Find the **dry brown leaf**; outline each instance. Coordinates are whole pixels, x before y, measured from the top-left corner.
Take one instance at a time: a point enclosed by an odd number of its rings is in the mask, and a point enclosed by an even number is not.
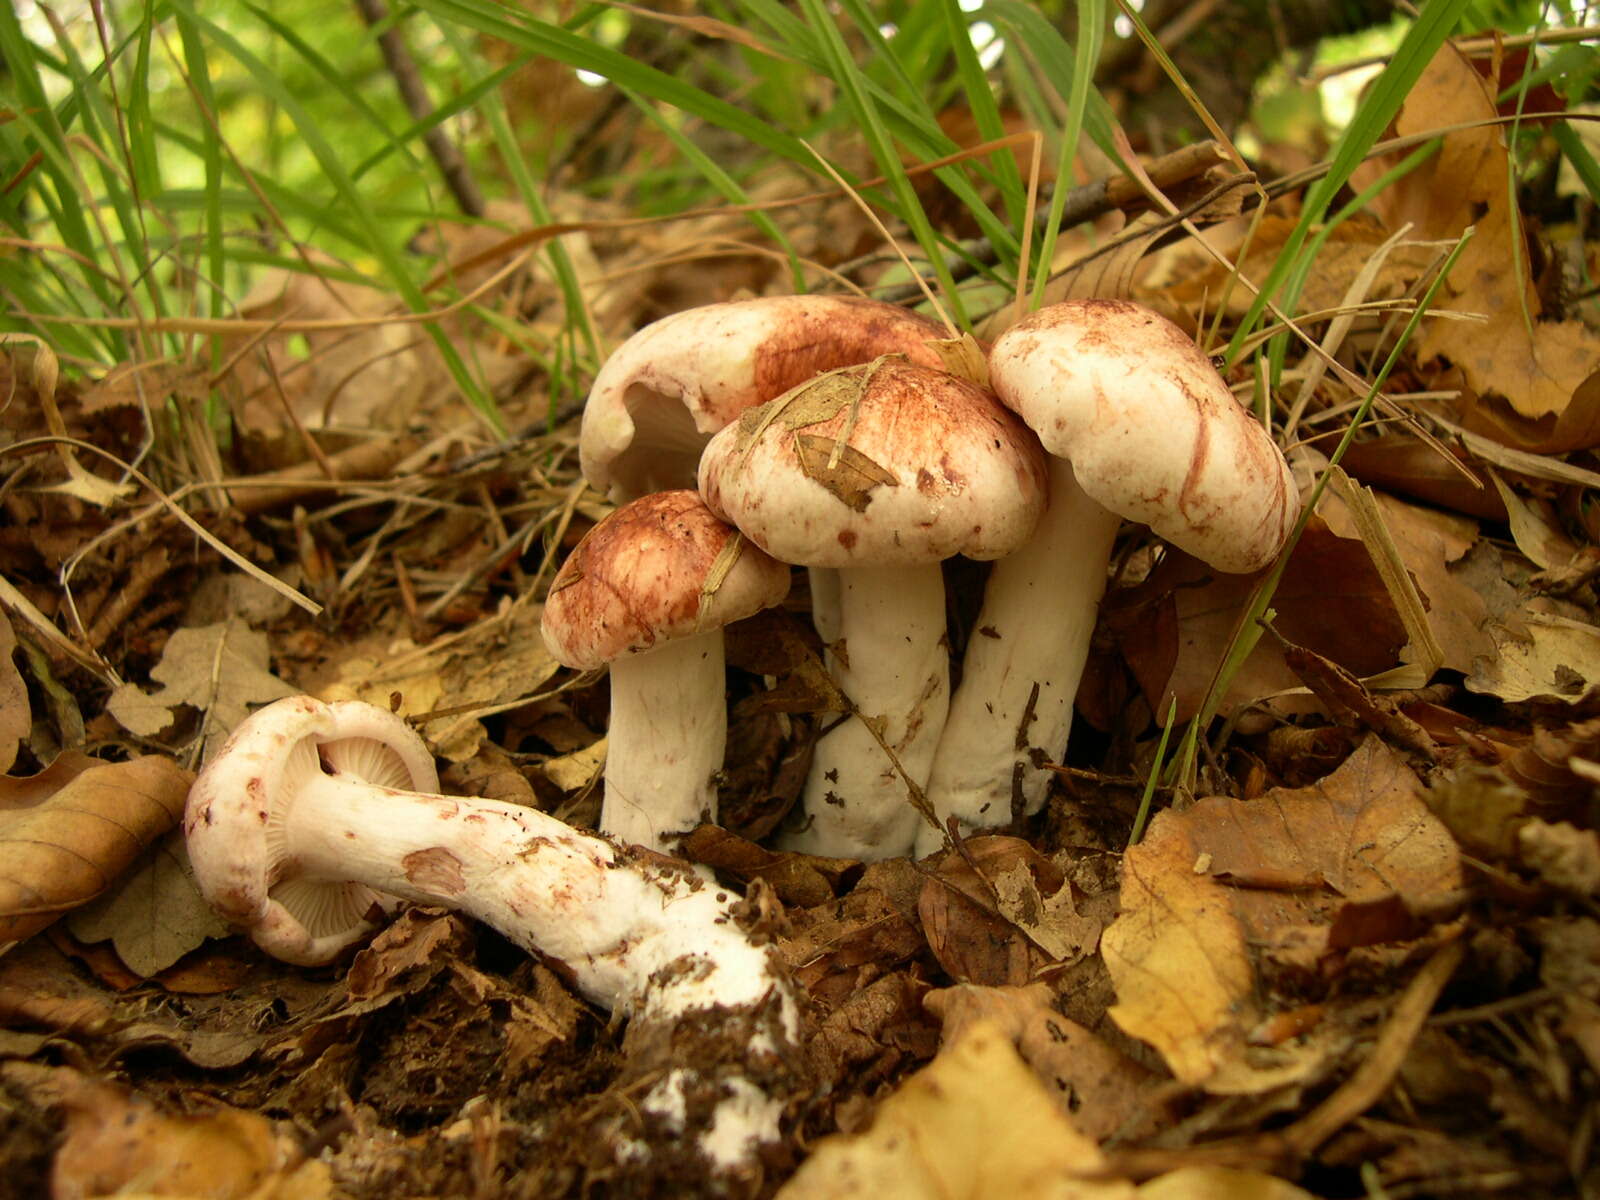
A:
[[[1500,522],[1507,515],[1498,494],[1464,451],[1455,451],[1459,469],[1444,461],[1435,448],[1420,441],[1410,434],[1391,434],[1349,445],[1340,466],[1361,482],[1385,492],[1408,496],[1453,512]],[[1467,471],[1481,483],[1476,487],[1462,471]]]
[[[1121,1140],[1137,1140],[1142,1131],[1153,1132],[1162,1106],[1149,1092],[1151,1085],[1165,1086],[1152,1072],[1108,1045],[1090,1031],[1063,1016],[1052,1003],[1053,993],[1048,984],[1035,983],[1024,986],[994,988],[965,984],[928,993],[923,1005],[942,1021],[942,1042],[953,1043],[978,1021],[994,1022],[1011,1040],[1035,1074],[1085,1135],[1099,1142],[1116,1133]]]
[[[1278,1047],[1282,1054],[1248,1046],[1249,1032],[1264,1019],[1256,965],[1282,948],[1314,954],[1347,903],[1373,904],[1392,896],[1420,911],[1462,887],[1459,854],[1445,826],[1425,807],[1420,783],[1405,762],[1375,738],[1368,738],[1333,775],[1305,789],[1274,789],[1253,802],[1211,796],[1181,814],[1170,810],[1157,814],[1147,838],[1124,857],[1123,914],[1102,936],[1102,950],[1119,996],[1111,1015],[1125,1031],[1156,1046],[1178,1079],[1217,1091],[1252,1090],[1301,1076],[1317,1047]]]
[[[209,939],[226,937],[232,932],[200,894],[189,866],[186,845],[181,831],[174,830],[149,853],[137,868],[110,891],[69,915],[66,923],[73,936],[88,944],[110,940],[121,962],[135,974],[146,979],[164,970]]]
[[[1477,657],[1465,682],[1467,689],[1513,702],[1548,697],[1576,705],[1600,682],[1600,629],[1589,623],[1547,613],[1524,611],[1517,616],[1515,629],[1502,622],[1491,622],[1487,630],[1494,642],[1494,652]]]
[[[0,942],[14,942],[38,932],[63,913],[103,894],[134,860],[179,821],[193,776],[162,756],[147,756],[122,763],[91,766],[43,795],[37,781],[0,780]]]
[[[918,902],[918,911],[929,946],[947,972],[959,982],[996,986],[1023,985],[1052,960],[1050,954],[1026,935],[1002,908],[995,880],[1017,871],[1030,879],[1032,897],[1055,896],[1066,885],[1061,870],[1021,839],[1003,836],[984,836],[967,839],[964,854],[946,854],[923,887]],[[1011,884],[1012,895],[1020,897],[1020,881]],[[1035,911],[1030,914],[1036,921],[1043,913]]]
[[[226,382],[234,390],[236,419],[248,435],[276,434],[286,426],[285,402],[302,424],[312,427],[334,424],[353,429],[399,429],[427,393],[438,368],[417,348],[425,341],[414,326],[403,323],[364,324],[368,319],[394,313],[393,297],[382,290],[303,272],[285,270],[266,273],[240,304],[239,316],[250,319],[351,321],[351,328],[232,338],[226,355],[232,366]],[[310,349],[303,358],[296,354],[296,343]]]
[[[1249,289],[1227,286],[1228,268],[1187,240],[1150,256],[1158,267],[1142,278],[1134,296],[1187,327],[1194,311],[1203,306],[1215,306],[1221,296],[1228,296],[1227,317],[1242,317],[1254,298]],[[1337,308],[1373,255],[1389,236],[1389,232],[1367,219],[1357,218],[1337,225],[1319,249],[1315,267],[1300,294],[1300,311],[1321,312]],[[1240,275],[1258,281],[1266,277],[1298,224],[1296,216],[1270,213],[1258,221],[1249,216],[1206,231],[1209,242],[1238,264]],[[1435,250],[1412,242],[1403,243],[1385,258],[1367,295],[1370,301],[1400,297],[1435,256]],[[1243,239],[1254,223],[1255,229],[1246,247]]]
[[[1209,876],[1254,889],[1330,889],[1345,900],[1372,900],[1393,894],[1422,904],[1461,887],[1460,856],[1448,832],[1423,803],[1421,783],[1405,760],[1374,738],[1367,738],[1338,770],[1318,783],[1299,789],[1272,789],[1254,802],[1212,796],[1185,813],[1196,849],[1207,858]],[[1256,937],[1270,932],[1261,916],[1272,917],[1247,894],[1235,909],[1247,918]],[[1314,912],[1327,912],[1338,905],[1336,897],[1303,899]]]
[[[407,717],[423,717],[437,708],[495,708],[535,692],[560,669],[539,634],[540,606],[525,605],[512,611],[509,621],[485,621],[481,631],[459,640],[440,639],[440,644],[419,647],[410,639],[381,631],[338,648],[315,679],[305,681],[307,690],[325,700],[362,699]],[[451,762],[465,762],[476,756],[488,736],[478,713],[467,711],[427,723],[421,730],[437,754]]]
[[[201,737],[202,761],[208,761],[234,727],[244,719],[251,707],[294,694],[297,690],[268,671],[269,651],[266,635],[233,618],[212,625],[178,629],[168,641],[160,662],[151,671],[151,679],[162,685],[158,692],[147,693],[132,683],[116,688],[107,702],[107,711],[132,733],[147,737],[155,736],[172,723],[176,706],[189,705],[207,715]]]
[[[1475,521],[1409,503],[1380,492],[1374,495],[1386,529],[1427,605],[1426,619],[1444,655],[1442,666],[1466,672],[1478,656],[1493,652],[1494,642],[1486,627],[1491,613],[1480,589],[1455,568],[1476,545],[1480,535]],[[1344,502],[1329,488],[1318,508],[1318,515],[1326,520],[1331,531],[1342,537],[1357,537],[1355,523]]]
[[[192,1114],[163,1113],[146,1099],[119,1086],[97,1081],[68,1068],[48,1068],[13,1062],[3,1069],[7,1081],[27,1093],[37,1104],[63,1112],[66,1126],[51,1171],[53,1200],[77,1200],[114,1195],[203,1197],[214,1200],[314,1200],[333,1195],[331,1171],[325,1163],[306,1159],[292,1130],[280,1129],[261,1115],[219,1104],[210,1110]]]
[[[15,760],[19,743],[28,736],[31,726],[31,711],[25,683],[16,667],[13,656],[16,646],[15,634],[5,613],[0,610],[0,773],[10,770]]]
[[[1567,411],[1579,389],[1590,385],[1600,354],[1600,337],[1579,322],[1545,320],[1537,290],[1530,275],[1522,221],[1514,205],[1514,178],[1501,125],[1448,132],[1439,154],[1380,195],[1375,205],[1392,229],[1410,221],[1421,238],[1455,238],[1470,225],[1476,230],[1435,301],[1436,308],[1485,314],[1487,324],[1446,320],[1425,322],[1418,333],[1417,350],[1421,358],[1442,357],[1460,368],[1470,389],[1482,395],[1501,395],[1522,417],[1539,418]],[[1440,48],[1410,93],[1395,124],[1402,137],[1495,118],[1496,104],[1487,82],[1452,44]]]
[[[870,1128],[862,1134],[826,1137],[778,1194],[781,1200],[892,1196],[912,1200],[1003,1196],[1018,1200],[1122,1200],[1136,1194],[1126,1181],[1087,1181],[1081,1176],[1104,1171],[1105,1161],[1092,1142],[1074,1128],[1017,1054],[1005,1032],[988,1022],[978,1022],[880,1105]]]
[[[1255,585],[1257,576],[1223,575],[1179,551],[1171,551],[1143,584],[1109,596],[1104,618],[1154,712],[1166,714],[1169,697],[1177,698],[1178,722],[1194,714],[1230,641],[1237,620]],[[1272,602],[1275,627],[1286,640],[1307,647],[1362,677],[1393,667],[1407,634],[1363,545],[1358,541],[1339,537],[1315,517],[1294,552]],[[1299,685],[1273,641],[1264,638],[1237,673],[1222,703],[1221,712]]]
[[[846,887],[845,880],[859,873],[856,860],[823,858],[809,855],[770,850],[752,841],[714,825],[702,825],[687,835],[679,845],[680,852],[691,861],[711,866],[721,874],[730,875],[746,883],[759,879],[768,885],[784,905],[805,908],[827,903]]]

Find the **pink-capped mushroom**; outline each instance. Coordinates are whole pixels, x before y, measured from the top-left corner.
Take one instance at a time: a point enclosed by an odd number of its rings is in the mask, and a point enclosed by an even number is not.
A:
[[[1051,776],[1045,764],[1062,760],[1113,542],[1122,518],[1144,523],[1161,537],[1225,572],[1252,572],[1268,565],[1285,543],[1298,513],[1297,493],[1288,465],[1263,426],[1240,404],[1207,358],[1183,331],[1150,309],[1122,300],[1081,300],[1047,306],[1020,321],[997,338],[989,357],[991,384],[999,398],[1034,430],[1050,455],[1050,504],[1029,542],[993,568],[928,784],[928,799],[942,823],[954,815],[967,830],[993,827],[1040,808]],[[917,853],[937,850],[941,838],[931,830],[918,831]]]
[[[919,819],[905,782],[924,785],[948,706],[949,661],[941,560],[959,554],[984,560],[1005,556],[1028,538],[1044,501],[1045,459],[1037,441],[989,392],[957,376],[888,358],[826,374],[746,413],[711,441],[700,462],[701,491],[709,506],[780,561],[839,569],[839,633],[827,647],[827,668],[862,717],[840,723],[818,741],[803,797],[807,825],[784,838],[786,848],[822,855],[882,859],[910,851]]]

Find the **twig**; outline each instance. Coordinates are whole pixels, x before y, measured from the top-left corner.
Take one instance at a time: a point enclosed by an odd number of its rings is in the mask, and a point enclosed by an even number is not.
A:
[[[419,124],[429,122],[435,110],[423,84],[415,62],[397,28],[393,24],[383,27],[389,16],[384,0],[356,0],[356,6],[366,24],[374,30],[382,54],[408,112]],[[483,196],[458,148],[450,139],[440,123],[429,124],[423,136],[424,143],[438,166],[446,184],[462,212],[473,217],[483,216],[485,209]]]

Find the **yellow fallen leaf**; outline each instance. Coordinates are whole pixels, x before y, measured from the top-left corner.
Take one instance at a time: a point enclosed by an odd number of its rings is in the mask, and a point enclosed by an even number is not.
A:
[[[5,613],[0,610],[0,771],[9,770],[14,762],[19,742],[28,736],[31,725],[31,712],[26,685],[13,661],[13,652],[16,646],[15,634]]]
[[[294,1137],[258,1114],[221,1105],[198,1114],[165,1114],[142,1096],[64,1068],[54,1069],[17,1064],[7,1071],[8,1080],[28,1092],[35,1101],[63,1113],[65,1130],[52,1167],[51,1182],[54,1200],[83,1200],[101,1196],[204,1197],[208,1200],[323,1200],[333,1194],[331,1172],[326,1164],[305,1158]]]
[[[1394,896],[1417,910],[1463,886],[1459,853],[1443,823],[1427,809],[1418,777],[1404,759],[1375,738],[1366,739],[1336,772],[1305,788],[1275,788],[1253,801],[1207,796],[1183,812],[1158,813],[1145,840],[1124,856],[1120,917],[1102,935],[1101,948],[1119,1000],[1109,1013],[1124,1031],[1156,1047],[1178,1080],[1217,1093],[1255,1093],[1313,1076],[1338,1034],[1321,1024],[1300,1038],[1269,1045],[1252,1045],[1250,1033],[1266,1016],[1255,964],[1281,954],[1296,962],[1326,946],[1336,919],[1353,905],[1372,905]]]
[[[1107,1163],[1094,1144],[1076,1130],[1015,1051],[1005,1033],[990,1021],[979,1021],[881,1104],[868,1131],[826,1138],[778,1194],[780,1200],[847,1200],[851,1197],[945,1200],[1002,1196],[1010,1200],[1130,1200],[1136,1194],[1130,1182],[1083,1179],[1083,1175],[1103,1173]]]

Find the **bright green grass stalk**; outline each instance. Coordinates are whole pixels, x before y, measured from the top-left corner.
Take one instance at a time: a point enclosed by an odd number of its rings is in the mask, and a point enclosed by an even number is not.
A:
[[[254,54],[225,29],[200,17],[191,0],[171,0],[175,9],[188,15],[217,47],[231,55],[279,105],[289,115],[362,237],[364,248],[376,258],[389,285],[414,312],[426,311],[429,305],[400,250],[389,239],[367,197],[354,185],[342,156],[298,98]],[[423,327],[458,389],[496,435],[504,437],[509,432],[494,400],[476,382],[456,348],[437,326],[431,323]],[[270,26],[278,24],[257,6],[249,5],[251,11]]]
[[[1044,292],[1050,278],[1061,213],[1074,176],[1073,169],[1078,142],[1083,130],[1094,69],[1099,57],[1106,17],[1104,0],[1077,0],[1079,39],[1074,58],[1067,101],[1066,119],[1060,134],[1059,156],[1049,216],[1041,243],[1029,307],[1036,310],[1043,302]]]
[[[1319,474],[1284,547],[1271,567],[1258,582],[1240,616],[1229,647],[1167,771],[1167,783],[1188,786],[1192,778],[1198,741],[1214,716],[1229,683],[1262,636],[1262,622],[1295,548],[1332,474],[1370,414],[1385,380],[1399,359],[1473,233],[1470,227],[1451,251],[1415,307],[1385,361],[1375,376],[1323,471]]]

